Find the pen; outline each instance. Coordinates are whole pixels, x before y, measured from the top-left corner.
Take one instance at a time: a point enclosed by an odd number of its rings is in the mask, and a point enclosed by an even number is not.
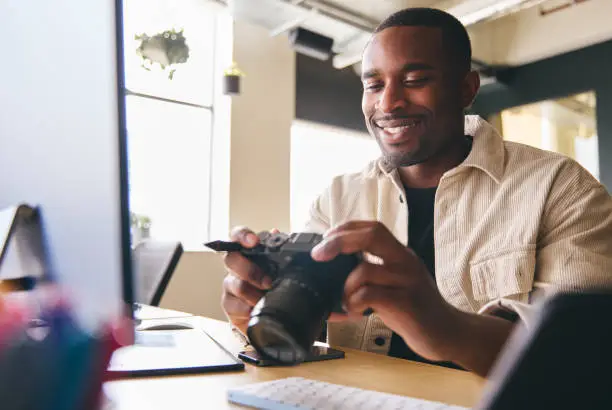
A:
[[[25,328],[27,321],[27,315],[25,310],[21,305],[2,300],[2,296],[0,292],[0,355],[5,347],[19,330]]]
[[[0,280],[0,295],[4,293],[8,293],[22,291],[27,291],[31,290],[35,287],[37,279],[34,277],[28,276],[23,277],[7,279]]]

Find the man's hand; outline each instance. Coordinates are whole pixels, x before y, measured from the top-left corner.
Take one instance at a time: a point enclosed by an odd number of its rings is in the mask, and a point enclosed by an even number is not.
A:
[[[327,232],[324,240],[313,250],[312,255],[315,260],[328,261],[340,254],[367,252],[382,259],[382,265],[363,261],[349,276],[345,284],[343,305],[350,316],[362,316],[363,311],[372,308],[386,325],[401,336],[416,353],[430,360],[445,360],[443,348],[454,329],[448,323],[454,310],[441,297],[431,276],[422,262],[410,249],[404,246],[380,223],[367,221],[357,221],[344,224]]]
[[[511,323],[497,318],[480,316],[461,312],[449,304],[442,298],[430,273],[413,251],[402,245],[380,222],[364,221],[353,221],[334,228],[327,232],[324,239],[312,252],[313,259],[320,261],[329,261],[339,254],[346,254],[364,252],[379,257],[383,264],[374,264],[364,260],[347,278],[344,291],[344,307],[350,316],[360,316],[369,308],[373,309],[387,326],[401,336],[416,353],[432,361],[451,361],[485,376],[511,330]]]
[[[269,289],[272,282],[270,277],[265,275],[260,268],[238,252],[230,252],[225,256],[224,263],[228,272],[223,282],[222,307],[232,324],[236,327],[245,335],[251,311],[255,305],[264,294],[265,290]],[[238,242],[243,246],[250,248],[258,244],[259,240],[256,234],[247,228],[239,227],[233,230],[231,234],[231,241]]]

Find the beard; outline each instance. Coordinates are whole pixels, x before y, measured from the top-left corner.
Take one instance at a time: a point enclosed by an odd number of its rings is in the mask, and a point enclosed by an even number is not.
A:
[[[387,167],[391,168],[408,167],[426,162],[431,156],[435,154],[435,148],[428,143],[428,139],[425,137],[419,139],[419,148],[413,151],[388,151],[377,135],[375,137],[381,151],[382,160]]]
[[[432,157],[436,152],[436,135],[431,135],[432,133],[430,128],[432,120],[433,114],[424,109],[410,116],[420,119],[420,126],[426,128],[425,132],[417,137],[419,142],[406,147],[397,146],[393,147],[383,142],[384,130],[376,125],[377,121],[401,121],[410,118],[409,114],[401,114],[401,113],[382,115],[375,117],[374,113],[366,119],[366,126],[370,135],[374,138],[379,146],[381,154],[380,158],[385,167],[391,169],[402,167],[407,167],[423,163]]]

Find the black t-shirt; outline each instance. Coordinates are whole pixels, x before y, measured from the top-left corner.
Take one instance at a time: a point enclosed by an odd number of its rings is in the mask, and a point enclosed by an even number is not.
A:
[[[436,188],[413,188],[405,187],[405,197],[409,212],[408,236],[409,238],[408,245],[424,263],[430,273],[435,277],[435,261],[434,238],[434,207]],[[389,353],[390,356],[411,360],[427,363],[433,363],[413,352],[406,344],[402,338],[394,332],[392,336]],[[440,363],[436,362],[435,364],[455,368],[459,368],[451,363]]]

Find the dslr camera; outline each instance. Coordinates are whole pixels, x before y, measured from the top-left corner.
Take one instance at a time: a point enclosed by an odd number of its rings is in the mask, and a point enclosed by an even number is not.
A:
[[[239,243],[218,241],[207,243],[206,246],[216,251],[225,252],[237,251],[260,267],[273,281],[271,287],[252,310],[247,332],[250,342],[261,356],[284,364],[299,364],[306,359],[315,341],[322,331],[324,322],[332,312],[343,312],[341,305],[344,284],[349,274],[360,262],[361,258],[356,254],[346,255],[342,254],[330,261],[322,262],[314,261],[310,255],[311,250],[323,239],[321,235],[313,233],[275,233],[263,232],[258,234],[259,244],[252,248],[242,247]]]

